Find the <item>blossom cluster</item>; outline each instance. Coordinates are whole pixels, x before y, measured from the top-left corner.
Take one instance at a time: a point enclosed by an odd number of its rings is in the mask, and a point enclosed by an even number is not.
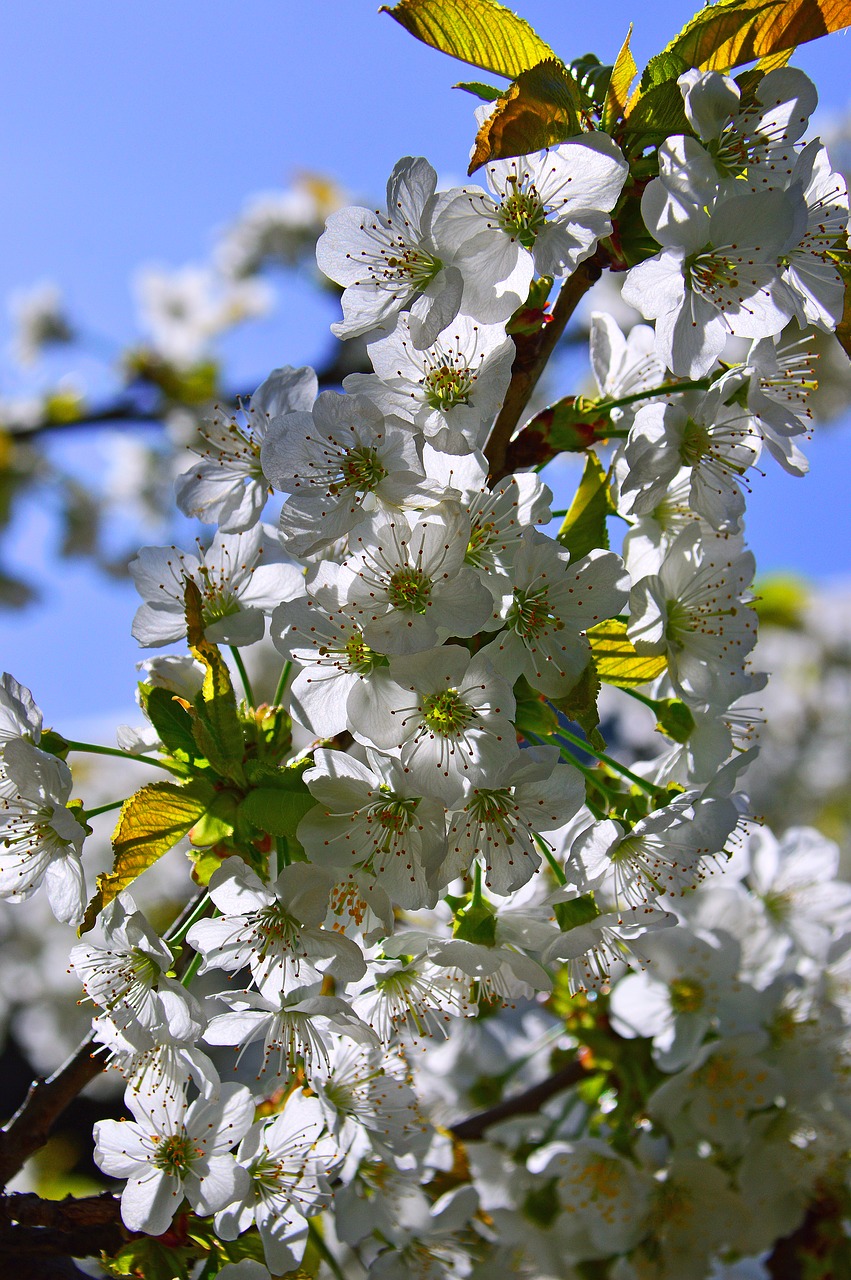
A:
[[[187,652],[148,659],[139,694],[151,724],[125,744],[162,760],[179,781],[147,789],[150,802],[204,805],[185,825],[202,894],[163,935],[137,906],[120,859],[124,829],[141,811],[128,800],[115,837],[121,883],[70,960],[95,1011],[94,1039],[125,1080],[129,1119],[95,1125],[95,1161],[122,1184],[121,1215],[128,1230],[162,1238],[180,1213],[210,1220],[220,1243],[257,1238],[269,1273],[294,1271],[312,1246],[336,1275],[466,1277],[495,1262],[529,1280],[576,1276],[583,1262],[607,1261],[611,1280],[694,1279],[766,1272],[758,1260],[838,1174],[851,1120],[847,1090],[851,889],[838,880],[835,846],[806,828],[777,839],[752,825],[738,778],[754,757],[755,699],[766,677],[749,666],[757,631],[743,521],[748,478],[765,449],[792,474],[804,474],[811,368],[783,336],[791,320],[833,329],[842,309],[842,282],[831,255],[848,219],[848,195],[819,142],[801,142],[816,96],[803,74],[784,68],[764,76],[750,96],[723,74],[688,72],[678,81],[693,135],[668,138],[640,205],[658,252],[630,268],[623,294],[654,324],[623,334],[611,315],[594,314],[590,346],[608,468],[600,489],[628,529],[618,555],[602,522],[577,547],[575,506],[557,537],[548,533],[553,496],[536,469],[494,475],[487,450],[511,385],[518,348],[511,321],[543,279],[565,280],[610,237],[630,171],[617,142],[601,131],[486,166],[487,185],[443,190],[425,158],[403,158],[389,177],[385,210],[348,207],[331,214],[316,251],[320,269],[343,289],[337,337],[364,337],[372,369],[321,393],[312,369],[277,368],[238,414],[216,413],[176,491],[182,512],[216,528],[198,551],[144,546],[129,568],[141,598],[132,633],[144,648],[186,643]],[[57,918],[89,927],[81,856],[86,814],[68,806],[71,775],[28,690],[3,677],[0,896],[18,902],[44,885]],[[533,1115],[494,1116],[457,1152],[482,1085],[532,1082],[551,1054],[580,1049],[572,1085]],[[666,739],[661,751],[631,768],[603,743],[590,715],[597,675],[640,703]],[[284,664],[273,705],[254,705],[241,650],[265,638]],[[238,710],[218,645],[230,645],[247,697]],[[728,336],[751,340],[744,359],[722,361]],[[604,642],[614,644],[627,678],[607,671]],[[247,1277],[257,1256],[233,1254]]]

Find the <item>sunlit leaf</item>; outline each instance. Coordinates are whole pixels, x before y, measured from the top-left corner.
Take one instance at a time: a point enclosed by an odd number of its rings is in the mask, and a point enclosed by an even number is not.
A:
[[[244,781],[243,757],[245,752],[244,732],[238,716],[235,696],[228,667],[217,646],[205,638],[200,590],[193,579],[187,577],[184,594],[188,644],[192,654],[207,667],[201,692],[196,699],[193,717],[193,736],[201,755],[206,758],[217,772],[236,781]]]
[[[587,457],[582,479],[557,536],[560,543],[570,551],[572,560],[579,559],[595,548],[608,548],[609,544],[606,517],[616,511],[606,473],[597,455],[591,451]]]
[[[531,153],[581,133],[580,113],[581,101],[577,84],[558,60],[550,58],[520,75],[499,100],[478,131],[468,172],[472,172],[487,161]]]
[[[630,48],[630,43],[633,26],[631,23],[629,29],[614,65],[605,100],[602,119],[603,130],[610,133],[614,125],[625,113],[630,89],[638,69]]]
[[[462,89],[484,101],[495,101],[500,97],[503,91],[497,87],[479,82],[459,82],[453,86],[453,88]]]
[[[555,56],[552,49],[540,38],[526,21],[494,0],[402,0],[394,6],[383,5],[378,12],[386,12],[421,41],[462,61],[491,72],[513,79],[543,60]]]
[[[589,629],[586,634],[590,645],[600,680],[606,683],[625,688],[643,684],[656,678],[666,670],[667,663],[664,655],[638,655],[626,633],[626,624],[613,619],[604,621]]]
[[[642,90],[675,77],[687,68],[726,70],[765,58],[851,25],[851,0],[720,0],[700,10],[658,57],[651,60],[642,76]]]
[[[113,837],[114,861],[112,871],[97,876],[97,891],[87,909],[80,932],[84,933],[94,925],[97,914],[188,833],[209,808],[216,794],[210,783],[203,779],[196,778],[184,785],[167,782],[152,783],[130,796],[124,804]]]

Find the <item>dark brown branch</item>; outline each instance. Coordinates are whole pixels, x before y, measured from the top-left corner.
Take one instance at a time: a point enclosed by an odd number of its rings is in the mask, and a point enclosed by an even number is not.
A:
[[[90,1036],[58,1071],[47,1079],[34,1082],[25,1101],[0,1133],[0,1186],[5,1187],[9,1181],[22,1167],[26,1160],[46,1143],[54,1123],[85,1086],[104,1069],[103,1057],[93,1057],[94,1041]]]
[[[515,336],[516,353],[512,369],[512,375],[505,401],[484,450],[489,463],[491,485],[507,474],[506,455],[510,441],[533,391],[569,320],[582,297],[601,276],[605,260],[604,251],[598,249],[596,254],[579,265],[576,271],[563,284],[555,304],[550,320],[539,332],[531,334],[519,334]]]
[[[450,1131],[458,1138],[465,1141],[480,1139],[491,1125],[518,1115],[534,1114],[551,1097],[579,1083],[587,1073],[579,1061],[573,1060],[550,1076],[516,1096],[510,1097],[490,1108],[450,1126]]]
[[[5,1260],[53,1256],[82,1257],[97,1255],[103,1250],[109,1253],[117,1252],[129,1236],[121,1222],[119,1200],[109,1192],[99,1195],[76,1199],[69,1197],[61,1201],[44,1200],[33,1194],[14,1194],[0,1197],[0,1254]]]

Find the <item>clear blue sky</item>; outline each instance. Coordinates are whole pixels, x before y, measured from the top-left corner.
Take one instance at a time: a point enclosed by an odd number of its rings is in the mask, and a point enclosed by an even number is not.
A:
[[[66,0],[5,0],[0,17],[4,65],[2,144],[6,178],[0,275],[0,298],[39,279],[54,278],[67,292],[73,312],[92,328],[127,342],[136,331],[129,282],[139,263],[157,262],[176,267],[207,255],[213,229],[230,221],[250,192],[281,187],[298,168],[325,171],[365,197],[380,193],[392,164],[403,154],[425,154],[447,178],[462,174],[472,134],[472,99],[449,86],[476,73],[415,42],[370,0],[181,0],[176,4],[139,0],[132,5],[96,0],[70,6]],[[19,615],[0,615],[0,664],[30,685],[58,728],[87,704],[97,713],[131,707],[137,649],[128,632],[137,597],[131,588],[104,584],[79,567],[51,570],[52,525],[44,512],[32,510],[16,542],[15,556],[49,577],[46,603]],[[749,534],[762,567],[789,566],[815,577],[846,571],[849,525],[845,478],[851,459],[851,432],[835,430],[810,446],[813,471],[806,481],[791,480],[772,465],[749,503]],[[682,26],[693,10],[681,3],[591,5],[553,0],[518,0],[517,7],[566,60],[591,50],[612,61],[632,19],[636,24],[632,43],[640,66]],[[297,363],[319,357],[331,309],[296,293],[278,318],[230,344],[233,376],[250,384],[275,363]],[[848,106],[849,43],[843,34],[803,47],[794,60],[817,80],[824,108],[839,112]]]

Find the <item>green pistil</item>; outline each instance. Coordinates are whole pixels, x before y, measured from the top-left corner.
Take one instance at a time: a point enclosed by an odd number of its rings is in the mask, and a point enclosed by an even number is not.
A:
[[[686,424],[680,449],[680,455],[683,465],[690,467],[697,465],[711,450],[711,438],[708,428],[690,418]]]
[[[547,587],[525,591],[515,588],[513,602],[508,611],[507,620],[508,626],[523,638],[534,638],[547,631],[563,629],[564,624],[550,612]]]
[[[138,948],[134,948],[131,953],[132,958],[131,962],[134,973],[138,981],[147,987],[154,987],[161,973],[161,967],[152,956]]]
[[[361,633],[357,630],[346,640],[344,652],[349,670],[358,674],[368,674],[377,667],[387,664],[387,660],[384,656],[373,651],[364,641]]]
[[[539,230],[545,221],[546,215],[543,204],[533,184],[526,190],[520,189],[517,177],[509,178],[513,188],[512,194],[504,199],[500,213],[500,221],[503,229],[515,237],[525,249],[533,248]]]
[[[183,1178],[190,1169],[199,1152],[194,1146],[192,1140],[183,1130],[182,1132],[161,1138],[154,1157],[154,1164],[172,1177]]]
[[[279,904],[273,904],[264,908],[258,913],[257,932],[263,940],[260,952],[261,957],[266,955],[270,950],[277,949],[282,945],[286,945],[297,938],[302,926]]]
[[[373,492],[389,473],[378,458],[376,450],[369,448],[362,448],[351,451],[341,465],[341,480],[330,488],[333,494],[350,489],[360,492]]]
[[[430,407],[443,411],[450,409],[456,405],[467,403],[473,386],[473,381],[468,369],[457,369],[447,364],[442,364],[430,370],[425,379],[426,399]]]
[[[475,792],[472,799],[467,807],[470,814],[478,820],[481,824],[499,828],[509,844],[514,842],[513,830],[508,817],[514,805],[509,787],[495,790],[480,790]]]
[[[484,556],[491,544],[496,530],[496,524],[492,521],[487,521],[482,523],[473,525],[465,557],[465,563],[474,567],[480,567]]]
[[[398,278],[407,278],[416,289],[423,290],[438,274],[443,267],[442,261],[418,250],[410,248],[397,256],[390,256],[385,259],[386,266],[392,270]]]
[[[672,1010],[677,1014],[692,1013],[702,1010],[705,1000],[705,993],[702,984],[693,979],[683,978],[676,980],[670,984],[670,997]]]
[[[417,797],[406,798],[397,796],[382,786],[382,791],[388,791],[386,800],[375,805],[370,811],[370,817],[375,818],[388,833],[388,836],[400,835],[411,826],[419,801]]]
[[[395,572],[390,579],[388,590],[388,598],[393,608],[404,611],[422,614],[426,612],[431,600],[431,581],[421,570],[409,567]]]
[[[263,1199],[263,1193],[267,1191],[275,1192],[280,1190],[282,1164],[266,1153],[256,1160],[249,1168],[255,1199]]]
[[[458,737],[474,717],[473,709],[465,703],[456,689],[448,689],[437,694],[428,696],[424,701],[424,710],[423,719],[428,728],[434,733],[444,737]]]

